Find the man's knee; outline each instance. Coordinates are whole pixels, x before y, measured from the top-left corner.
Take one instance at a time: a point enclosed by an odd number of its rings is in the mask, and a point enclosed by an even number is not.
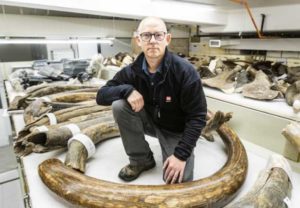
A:
[[[119,100],[117,100],[112,103],[112,108],[113,114],[117,116],[118,114],[119,116],[119,113],[124,111],[127,107],[128,109],[128,104],[125,100],[121,99]]]

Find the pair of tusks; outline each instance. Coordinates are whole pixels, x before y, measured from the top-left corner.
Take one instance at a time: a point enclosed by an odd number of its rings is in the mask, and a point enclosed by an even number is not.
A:
[[[80,116],[87,115],[93,113],[111,109],[111,107],[109,106],[89,105],[91,106],[77,106],[60,110],[53,113],[55,117],[56,123],[59,123],[67,121],[72,118]],[[18,133],[18,137],[20,138],[25,136],[30,133],[32,128],[43,125],[53,125],[48,115],[44,115],[38,119],[28,124]]]
[[[25,109],[29,104],[28,105],[28,101],[30,104],[30,99],[37,97],[40,97],[57,93],[68,91],[79,90],[79,91],[95,88],[99,88],[99,86],[76,85],[68,85],[46,84],[44,85],[39,85],[32,87],[28,90],[26,90],[26,95],[22,96],[17,96],[10,104],[9,110]]]
[[[227,147],[228,155],[228,160],[222,168],[211,176],[206,178],[184,183],[168,185],[134,185],[120,184],[93,178],[85,175],[73,169],[69,168],[57,159],[49,159],[43,162],[39,166],[39,175],[46,186],[58,195],[71,203],[85,207],[122,208],[133,207],[137,208],[154,207],[160,208],[171,207],[223,207],[234,198],[246,178],[248,163],[246,152],[236,133],[225,123],[217,131]],[[208,117],[212,116],[210,113]]]
[[[51,112],[49,111],[53,112],[58,109],[61,108],[61,109],[76,106],[82,106],[86,105],[90,103],[95,105],[97,103],[95,101],[97,88],[90,88],[88,89],[77,90],[73,91],[60,93],[42,97],[38,98],[34,98],[30,101],[31,103],[26,108],[24,112],[24,119],[26,124],[27,124],[35,120],[39,117],[44,113]],[[55,104],[52,106],[50,106],[50,102],[51,103]]]
[[[19,138],[15,143],[14,149],[16,153],[20,156],[25,156],[33,152],[40,153],[47,152],[55,149],[62,148],[66,147],[69,139],[75,134],[93,125],[109,121],[113,121],[113,117],[110,109],[107,111],[103,111],[89,114],[83,117],[84,116],[75,117],[65,122],[54,125],[48,126],[40,126],[32,129],[32,132],[24,137]],[[70,126],[76,126],[75,130],[71,130],[75,128]]]

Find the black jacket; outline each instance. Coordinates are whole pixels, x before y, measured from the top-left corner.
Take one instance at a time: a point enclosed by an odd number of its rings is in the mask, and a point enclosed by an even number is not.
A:
[[[202,130],[206,124],[207,105],[201,82],[198,74],[192,65],[185,60],[171,53],[166,49],[162,65],[161,73],[158,74],[159,78],[158,84],[152,86],[147,76],[142,70],[142,65],[144,58],[143,52],[135,62],[124,68],[115,75],[113,79],[108,81],[106,85],[99,90],[97,96],[97,103],[101,105],[111,105],[113,101],[120,99],[126,99],[135,88],[144,98],[144,107],[158,127],[175,132],[183,132],[183,136],[174,150],[174,154],[177,158],[185,161],[191,154],[201,133]]]

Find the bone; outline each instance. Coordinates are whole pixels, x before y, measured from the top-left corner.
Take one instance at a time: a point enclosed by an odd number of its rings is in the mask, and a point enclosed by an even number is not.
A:
[[[295,113],[298,113],[300,110],[300,105],[299,107],[300,101],[300,80],[293,83],[293,84],[288,87],[285,94],[285,98],[288,105],[293,106],[293,109]]]
[[[296,122],[292,122],[286,126],[282,131],[282,133],[289,142],[294,145],[296,149],[300,152],[300,124]]]
[[[91,139],[94,144],[96,144],[107,139],[115,137],[120,135],[116,122],[109,121],[107,122],[99,123],[83,129],[81,133],[87,136]],[[70,142],[70,143],[65,161],[65,165],[69,167],[84,173],[85,171],[86,164],[87,158],[87,151],[84,145],[81,143],[75,140],[74,140]]]
[[[234,78],[235,78],[236,73],[240,71],[243,68],[239,65],[238,65],[232,70],[226,70],[219,74],[215,77],[207,79],[202,79],[203,84],[208,86],[211,87],[219,89],[226,93],[233,93],[235,89],[236,82]]]
[[[226,208],[253,208],[266,207],[286,208],[287,206],[285,200],[291,196],[291,191],[292,187],[290,175],[291,171],[288,162],[281,156],[277,155],[273,155],[270,160],[266,169],[260,173],[259,177],[250,191],[244,196],[237,201],[225,207]]]
[[[224,123],[229,121],[232,117],[232,113],[226,113],[226,114],[218,110],[210,120],[209,119],[204,129],[202,130],[201,135],[202,136],[207,140],[213,142],[214,140],[213,131],[215,131],[220,128],[220,126],[224,124]]]
[[[275,91],[270,89],[271,87],[271,83],[266,75],[262,71],[258,71],[255,76],[255,80],[252,82],[243,86],[243,88],[242,93],[244,97],[247,97],[260,100],[272,100],[279,96],[279,91]]]

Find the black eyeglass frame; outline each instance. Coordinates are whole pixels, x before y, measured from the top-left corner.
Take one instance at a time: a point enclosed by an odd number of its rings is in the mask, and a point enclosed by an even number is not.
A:
[[[164,40],[165,37],[168,33],[164,31],[159,31],[157,32],[152,33],[150,32],[144,32],[139,34],[139,38],[140,37],[142,41],[146,42],[150,42],[150,41],[154,35],[154,38],[156,41],[160,41]],[[145,34],[152,35],[150,36],[149,36],[146,40],[144,35],[147,35]],[[160,35],[163,34],[163,37],[158,39],[159,36],[157,35]]]

